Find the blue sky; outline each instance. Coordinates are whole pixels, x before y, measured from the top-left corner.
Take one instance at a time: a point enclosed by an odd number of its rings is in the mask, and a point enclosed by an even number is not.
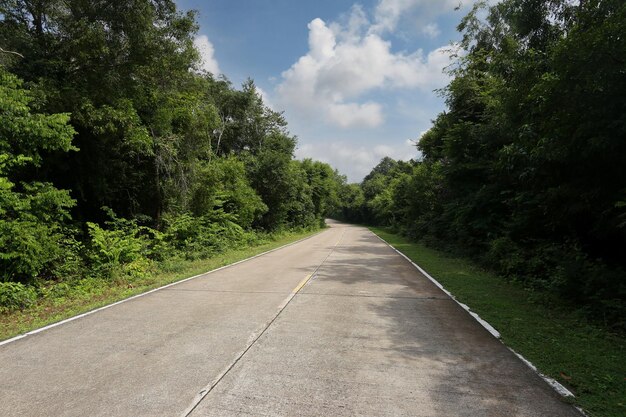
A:
[[[202,53],[206,69],[226,76],[238,86],[248,77],[253,79],[262,92],[265,102],[277,111],[285,111],[290,131],[298,137],[297,158],[310,157],[327,162],[348,176],[349,181],[360,181],[381,158],[388,155],[396,159],[409,159],[418,155],[411,143],[430,127],[431,121],[444,107],[443,101],[433,90],[447,85],[447,77],[441,69],[449,64],[450,44],[461,37],[454,29],[469,7],[469,0],[371,0],[359,2],[340,0],[299,1],[295,0],[177,0],[180,9],[198,9],[200,29],[196,43]],[[461,4],[461,10],[453,10]]]

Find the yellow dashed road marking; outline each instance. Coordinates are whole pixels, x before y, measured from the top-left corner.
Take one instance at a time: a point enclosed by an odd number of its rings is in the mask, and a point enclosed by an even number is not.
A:
[[[298,284],[298,286],[291,292],[294,294],[296,294],[309,280],[312,276],[312,274],[311,274],[307,276]]]

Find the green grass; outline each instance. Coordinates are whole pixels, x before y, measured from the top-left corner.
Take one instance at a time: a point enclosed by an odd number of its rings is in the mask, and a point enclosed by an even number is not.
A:
[[[536,365],[541,372],[555,379],[573,391],[577,397],[572,401],[593,417],[626,417],[626,338],[622,335],[611,334],[608,330],[584,320],[570,305],[549,295],[529,291],[517,284],[483,270],[468,260],[437,251],[380,228],[369,228],[423,268],[437,280],[460,301],[466,304],[501,333],[502,341]]]
[[[126,280],[109,281],[98,279],[88,280],[86,285],[79,291],[73,291],[67,296],[53,296],[42,298],[35,304],[26,309],[0,314],[0,340],[4,340],[15,336],[103,306],[150,290],[171,283],[221,267],[276,248],[317,233],[316,231],[282,233],[269,242],[257,246],[227,251],[212,258],[191,261],[179,260],[166,263],[155,274],[130,281]]]

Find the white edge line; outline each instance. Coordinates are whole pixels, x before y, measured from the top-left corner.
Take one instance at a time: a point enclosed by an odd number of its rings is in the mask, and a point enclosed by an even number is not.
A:
[[[574,397],[574,394],[557,381],[545,375],[538,370],[534,364],[533,364],[516,351],[509,347],[510,352],[511,351],[523,362],[529,367],[533,370],[551,386],[555,390],[561,395],[565,397]]]
[[[477,322],[502,343],[500,333],[492,326],[475,312],[471,311],[470,307],[458,301],[454,295],[447,290],[435,279],[422,268],[388,242],[375,233],[373,234],[408,261],[426,277],[454,301],[471,315]],[[511,348],[507,346],[508,349],[513,353],[524,363],[536,373],[559,394],[564,397],[575,397],[573,393],[557,381],[545,375],[538,370],[536,366]],[[579,411],[585,415],[584,411],[578,407],[576,407]]]
[[[63,320],[16,336],[0,342],[0,346],[8,344],[24,338],[70,322],[96,313],[123,303],[136,299],[167,288],[216,272],[256,258],[304,241],[320,234],[327,229],[324,229],[311,235],[290,243],[281,246],[261,253],[253,256],[206,272],[171,283],[130,297],[98,308]]]

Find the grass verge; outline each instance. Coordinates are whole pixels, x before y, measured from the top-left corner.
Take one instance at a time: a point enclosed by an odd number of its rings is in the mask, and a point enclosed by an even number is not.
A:
[[[230,250],[210,258],[190,261],[180,260],[167,265],[155,274],[144,278],[136,279],[131,282],[124,280],[109,281],[103,280],[93,280],[100,284],[81,292],[73,292],[69,297],[46,297],[26,309],[10,312],[0,315],[0,341],[68,318],[156,288],[236,262],[282,246],[312,235],[319,231],[305,231],[303,232],[290,232],[279,235],[269,242],[247,248]]]
[[[434,250],[384,229],[371,227],[370,229],[427,271],[460,301],[466,304],[501,333],[502,341],[536,365],[541,372],[553,378],[572,390],[577,395],[573,401],[593,417],[620,417],[626,415],[626,337],[614,334],[585,320],[563,301],[547,295],[529,291],[518,284],[485,271],[466,259],[455,257],[440,251]]]

